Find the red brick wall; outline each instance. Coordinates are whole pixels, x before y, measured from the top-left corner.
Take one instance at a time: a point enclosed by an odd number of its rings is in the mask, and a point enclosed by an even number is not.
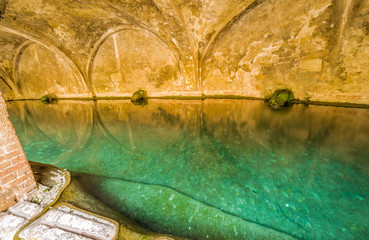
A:
[[[14,128],[9,118],[5,102],[0,91],[0,212],[6,209],[22,198],[27,198],[27,194],[37,186],[32,172]]]

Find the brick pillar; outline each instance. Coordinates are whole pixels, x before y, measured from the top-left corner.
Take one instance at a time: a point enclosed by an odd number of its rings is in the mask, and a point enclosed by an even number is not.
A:
[[[15,202],[28,197],[27,193],[36,188],[36,183],[31,169],[22,147],[17,136],[14,128],[9,118],[5,103],[0,90],[0,212],[1,212],[16,203]]]

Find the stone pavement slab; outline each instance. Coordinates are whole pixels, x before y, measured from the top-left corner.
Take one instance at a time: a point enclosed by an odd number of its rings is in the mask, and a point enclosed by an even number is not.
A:
[[[31,202],[25,201],[21,201],[16,204],[8,209],[8,212],[11,214],[22,217],[29,220],[30,219],[38,214],[42,211],[42,207],[39,205]]]
[[[18,229],[24,225],[32,218],[38,215],[42,211],[42,207],[40,205],[26,201],[22,201],[9,208],[6,212],[0,213],[0,240],[11,240]]]
[[[119,224],[113,220],[93,214],[65,203],[57,205],[52,208],[50,207],[59,197],[61,193],[68,184],[70,180],[70,174],[65,170],[49,165],[35,163],[31,163],[32,170],[34,171],[38,187],[32,197],[26,201],[21,201],[8,209],[7,211],[0,213],[0,240],[12,240],[13,237],[28,240],[98,240],[112,240],[117,238],[119,229]]]
[[[42,225],[37,225],[30,228],[25,229],[22,233],[22,236],[26,236],[26,239],[48,240],[90,240],[93,238],[88,238],[72,233],[56,228],[51,228],[45,225],[40,224]]]
[[[20,232],[19,237],[26,240],[37,239],[85,239],[108,240],[116,239],[118,232],[119,225],[115,221],[99,216],[87,212],[67,204],[62,204],[55,207],[47,212]]]
[[[25,201],[21,201],[17,203],[4,212],[0,213],[0,240],[12,240],[17,231],[31,220],[39,215],[43,210],[48,208],[59,196],[64,189],[69,183],[70,179],[70,175],[68,171],[54,166],[30,162],[33,171],[35,175],[38,186],[33,192],[32,197]]]
[[[2,212],[4,213],[0,213],[0,240],[11,240],[19,228],[29,221],[22,217],[16,216],[6,212]]]

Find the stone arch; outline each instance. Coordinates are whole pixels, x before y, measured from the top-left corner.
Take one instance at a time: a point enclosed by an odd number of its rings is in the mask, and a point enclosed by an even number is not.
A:
[[[28,40],[22,44],[17,50],[15,56],[13,64],[13,78],[14,84],[20,94],[23,95],[23,92],[21,87],[19,84],[19,72],[18,70],[19,66],[19,62],[20,58],[26,48],[32,44],[34,44],[34,42],[30,40]]]
[[[51,42],[46,40],[41,40],[39,37],[28,34],[19,29],[15,29],[6,25],[0,25],[0,31],[6,32],[12,34],[25,38],[27,41],[21,45],[18,49],[14,58],[13,67],[13,77],[14,83],[16,86],[17,76],[16,70],[19,65],[19,59],[23,52],[29,44],[34,43],[38,44],[43,47],[47,49],[54,54],[67,65],[70,70],[71,74],[76,78],[80,79],[83,83],[85,90],[84,94],[79,95],[84,97],[91,96],[91,91],[89,87],[86,83],[85,76],[79,68],[71,58],[64,52],[57,47]]]
[[[149,73],[147,66],[142,66],[142,68],[136,68],[137,72],[141,71],[141,78],[150,77],[149,82],[161,77],[164,78],[164,75],[169,75],[174,82],[174,75],[177,78],[176,87],[171,87],[168,83],[162,91],[180,91],[182,86],[183,67],[181,64],[180,58],[158,34],[144,27],[131,25],[124,25],[114,29],[111,29],[101,36],[95,45],[90,54],[86,68],[86,72],[87,80],[92,87],[97,96],[127,96],[132,94],[133,89],[147,86],[131,86],[131,88],[123,87],[123,83],[127,83],[127,79],[125,79],[125,75],[118,71],[114,73],[110,73],[110,77],[105,75],[105,82],[103,83],[108,90],[106,91],[102,91],[101,84],[97,83],[96,70],[97,65],[103,51],[109,48],[107,45],[115,45],[110,47],[110,50],[114,49],[115,50],[110,52],[114,55],[115,60],[106,56],[106,62],[111,61],[111,63],[106,65],[107,67],[111,67],[115,64],[117,65],[115,70],[121,70],[125,67],[120,67],[120,61],[126,63],[125,55],[118,52],[130,44],[132,45],[132,38],[136,38],[137,44],[137,48],[133,49],[136,53],[142,49],[141,54],[137,53],[137,58],[145,56],[145,51],[149,54],[153,52],[156,48],[163,51],[162,55],[171,60],[170,64],[164,66],[164,69],[157,69],[156,76],[154,72]],[[158,44],[155,47],[149,45],[154,43]],[[157,86],[164,85],[160,83],[156,83]],[[100,61],[100,66],[105,61]],[[156,91],[148,91],[155,94]],[[157,54],[156,57],[157,57],[162,54]],[[109,89],[115,87],[115,90]],[[155,59],[151,59],[154,63]],[[150,41],[144,41],[145,39]],[[138,48],[140,46],[140,50]]]
[[[243,17],[243,16],[256,7],[265,2],[265,0],[249,0],[242,2],[239,7],[234,9],[234,11],[230,14],[213,30],[215,32],[211,36],[209,40],[205,45],[203,49],[202,55],[200,57],[199,64],[199,68],[201,73],[200,80],[200,87],[202,92],[204,92],[203,82],[206,81],[208,76],[204,75],[205,69],[205,63],[209,58],[209,57],[219,41],[226,35],[231,27]]]
[[[57,53],[36,42],[28,41],[18,49],[14,62],[14,78],[15,84],[24,98],[39,98],[44,95],[50,93],[55,93],[57,96],[62,98],[88,96],[88,90],[83,78],[74,71],[65,59]]]

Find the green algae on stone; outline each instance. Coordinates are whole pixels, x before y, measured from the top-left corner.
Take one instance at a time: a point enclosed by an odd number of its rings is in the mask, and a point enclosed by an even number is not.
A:
[[[115,206],[115,209],[132,219],[140,223],[144,223],[154,231],[165,232],[171,234],[181,233],[182,237],[194,239],[265,239],[293,239],[294,237],[281,231],[250,221],[241,218],[225,212],[220,209],[211,206],[179,192],[174,189],[159,185],[136,182],[90,175],[80,175],[79,180],[85,189],[91,192],[107,205]]]
[[[271,97],[269,101],[269,105],[273,107],[281,107],[286,106],[290,104],[294,98],[294,94],[293,94],[292,90],[288,89],[279,89],[275,91],[272,97]]]
[[[50,93],[52,94],[43,95],[45,96],[41,97],[41,102],[45,103],[43,104],[48,104],[55,103],[59,100],[58,99],[55,93]]]
[[[147,99],[147,91],[143,90],[139,89],[141,90],[136,91],[132,96],[131,98],[131,102],[136,105],[146,105],[148,104]]]

